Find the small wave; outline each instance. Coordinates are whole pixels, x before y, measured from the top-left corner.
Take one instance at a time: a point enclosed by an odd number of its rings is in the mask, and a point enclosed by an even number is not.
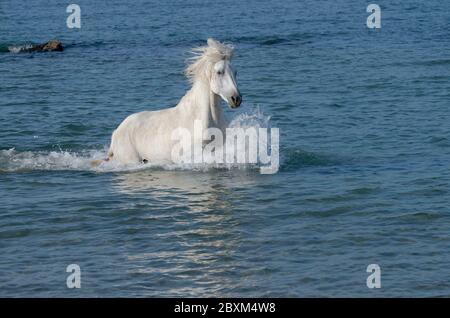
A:
[[[433,136],[429,138],[429,143],[430,143],[439,147],[447,147],[450,145],[450,141],[444,136]]]
[[[206,167],[169,164],[145,164],[141,163],[133,164],[122,164],[116,161],[103,161],[107,153],[106,148],[102,150],[93,150],[77,152],[65,151],[25,151],[21,152],[17,151],[13,148],[0,151],[0,172],[16,172],[39,171],[65,171],[69,170],[74,171],[111,172],[124,172],[135,171],[143,169],[156,168],[166,170],[184,169],[195,170]],[[101,164],[94,164],[93,162],[99,160]]]
[[[79,153],[67,151],[34,151],[25,151],[21,152],[17,151],[13,148],[0,151],[0,171],[3,172],[28,171],[37,170],[94,170],[91,161],[94,160],[104,158],[105,151],[96,150],[92,150]]]
[[[418,63],[417,64],[425,66],[441,66],[450,65],[450,59],[434,59],[436,60],[431,60],[421,61]]]
[[[295,32],[297,33],[292,33],[284,35],[285,36],[277,35],[245,36],[233,37],[228,40],[232,42],[237,43],[254,44],[262,46],[269,46],[289,44],[300,43],[305,43],[310,42],[312,38],[316,36],[316,35],[312,33],[302,32]]]
[[[215,170],[231,170],[235,169],[242,170],[255,170],[260,168],[255,164],[240,164],[236,163],[230,164],[226,163],[220,164],[186,164],[164,163],[149,163],[123,164],[116,161],[103,161],[106,156],[106,150],[94,150],[81,152],[59,151],[53,151],[49,152],[39,151],[36,152],[30,151],[19,152],[12,148],[7,150],[0,150],[0,173],[17,172],[42,171],[80,171],[103,172],[129,172],[147,169],[162,170],[184,170],[204,172]],[[95,161],[101,161],[97,165]]]
[[[8,45],[4,44],[1,44],[0,42],[0,53],[5,53],[9,52]]]
[[[442,217],[442,214],[432,211],[417,211],[419,212],[404,213],[387,217],[389,219],[396,219],[400,221],[414,222],[429,221],[436,220]]]
[[[34,46],[33,44],[29,43],[28,44],[20,45],[12,45],[7,47],[8,51],[12,53],[18,53],[25,52],[28,50],[32,49]]]
[[[0,43],[0,53],[18,53],[25,52],[31,49],[36,45],[30,42],[26,42],[28,43],[16,44],[14,44]]]
[[[279,168],[283,171],[290,171],[299,169],[303,167],[314,166],[324,166],[333,164],[334,162],[327,157],[310,152],[301,149],[295,148],[288,148],[282,150],[281,167]]]

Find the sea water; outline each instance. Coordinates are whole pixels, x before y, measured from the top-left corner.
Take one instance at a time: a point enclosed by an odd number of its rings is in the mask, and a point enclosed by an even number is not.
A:
[[[367,29],[367,2],[361,1],[165,1],[74,1],[81,7],[81,29],[67,29],[66,1],[24,1],[2,0],[0,12],[0,296],[59,297],[234,296],[354,296],[369,297],[404,296],[450,296],[450,198],[449,194],[450,124],[450,3],[446,1],[377,1],[381,9],[381,29]],[[222,104],[229,119],[238,127],[267,126],[280,128],[280,170],[274,175],[261,175],[258,169],[186,169],[105,164],[93,168],[90,161],[105,156],[112,132],[128,114],[174,106],[190,86],[182,74],[189,49],[205,44],[209,36],[236,45],[235,66],[244,102],[238,111]],[[16,53],[18,48],[55,38],[61,40],[66,51],[45,53]],[[377,263],[381,270],[381,289],[369,289],[366,284],[368,265]],[[81,289],[68,289],[66,267],[76,263],[81,269]]]

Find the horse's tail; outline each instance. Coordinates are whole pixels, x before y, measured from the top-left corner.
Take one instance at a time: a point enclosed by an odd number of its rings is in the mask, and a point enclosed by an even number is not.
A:
[[[91,163],[91,166],[96,167],[100,165],[101,163],[111,161],[109,160],[113,157],[113,153],[111,149],[108,152],[108,157],[104,159],[101,159],[93,160],[89,163]]]

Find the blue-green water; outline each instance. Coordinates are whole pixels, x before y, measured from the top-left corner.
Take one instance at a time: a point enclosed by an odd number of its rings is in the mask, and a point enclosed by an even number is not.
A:
[[[109,296],[363,296],[450,296],[450,198],[449,194],[450,124],[450,3],[446,1],[377,1],[382,10],[382,29],[370,31],[366,26],[366,1],[165,1],[75,1],[81,8],[81,30],[66,28],[66,1],[0,1],[0,220],[0,296],[46,297]],[[112,131],[130,113],[173,106],[190,86],[181,74],[190,48],[201,45],[211,36],[236,45],[235,66],[244,101],[239,111],[226,110],[228,117],[238,119],[247,113],[261,121],[269,115],[271,126],[280,128],[281,171],[274,175],[260,175],[256,169],[207,170],[203,171],[151,169],[92,169],[89,160],[104,155]],[[59,38],[67,48],[63,53],[27,54],[8,53],[8,46],[45,42],[53,38]],[[382,289],[366,288],[366,266],[373,263],[380,264]],[[66,288],[66,266],[73,263],[81,265],[81,289]],[[264,116],[254,109],[258,104]]]

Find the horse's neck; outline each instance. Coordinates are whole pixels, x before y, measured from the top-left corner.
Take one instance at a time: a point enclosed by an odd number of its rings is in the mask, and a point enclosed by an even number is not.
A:
[[[222,129],[225,123],[224,116],[222,110],[220,106],[220,97],[211,91],[209,85],[200,81],[196,81],[188,93],[191,102],[189,106],[195,118],[201,120],[204,128],[215,127]]]

